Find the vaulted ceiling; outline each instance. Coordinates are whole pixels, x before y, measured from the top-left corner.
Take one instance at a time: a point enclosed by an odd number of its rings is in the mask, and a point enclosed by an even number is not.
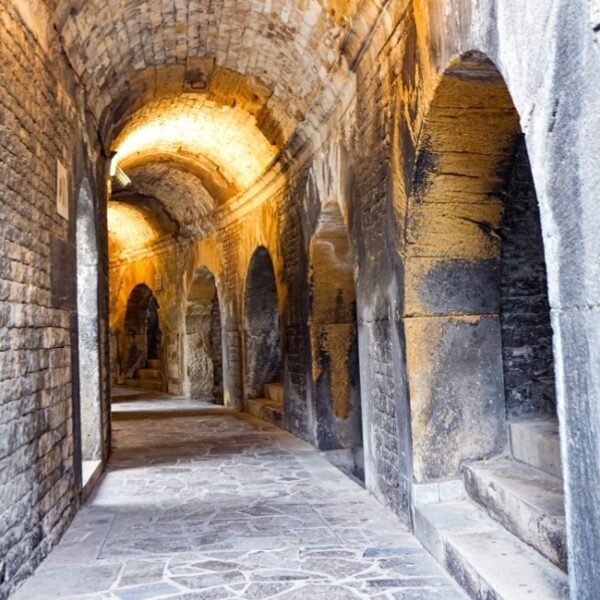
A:
[[[277,155],[277,147],[270,143],[256,126],[256,119],[246,110],[237,106],[226,106],[207,99],[206,95],[190,93],[151,101],[133,114],[114,143],[117,163],[123,168],[136,164],[154,156],[173,157],[186,157],[197,164],[200,176],[210,186],[212,179],[218,181],[222,178],[226,186],[236,191],[246,189],[262,174]]]
[[[132,177],[132,192],[150,193],[149,180],[155,188],[153,194],[185,230],[195,218],[209,214],[215,206],[248,188],[270,166],[287,140],[291,137],[317,97],[331,70],[339,63],[340,51],[360,0],[56,0],[55,23],[66,54],[83,87],[107,149],[116,153],[116,162]],[[160,178],[147,179],[150,171],[162,173]],[[198,205],[182,210],[181,203]],[[198,226],[200,232],[211,228]]]

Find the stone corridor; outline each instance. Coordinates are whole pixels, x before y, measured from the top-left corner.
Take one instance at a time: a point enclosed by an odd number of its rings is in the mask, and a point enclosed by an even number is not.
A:
[[[14,596],[14,600],[84,599],[89,600],[146,600],[158,598],[221,600],[233,598],[256,599],[341,600],[363,598],[453,600],[467,597],[392,513],[385,510],[362,487],[332,466],[310,445],[277,428],[239,412],[212,404],[141,393],[118,397],[113,405],[113,448],[107,471],[63,538],[30,580]]]
[[[600,600],[600,0],[0,0],[0,600],[144,600],[155,598],[336,600],[340,598],[516,600]]]

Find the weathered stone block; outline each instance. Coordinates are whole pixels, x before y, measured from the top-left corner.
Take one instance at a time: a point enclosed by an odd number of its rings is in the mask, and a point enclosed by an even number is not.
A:
[[[457,477],[464,462],[492,455],[502,450],[506,443],[503,378],[499,320],[493,317],[405,318],[410,402],[412,429],[414,478],[418,482]]]

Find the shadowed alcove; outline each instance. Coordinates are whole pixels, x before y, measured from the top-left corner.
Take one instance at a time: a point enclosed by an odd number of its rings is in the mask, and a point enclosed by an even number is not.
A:
[[[245,287],[243,311],[244,315],[245,398],[258,398],[263,396],[265,384],[281,382],[282,370],[281,336],[277,289],[273,264],[267,248],[259,247],[255,251],[250,261]]]
[[[360,394],[356,314],[356,300],[354,286],[352,255],[348,234],[338,203],[332,202],[322,208],[318,223],[310,244],[310,315],[309,319],[311,340],[313,379],[315,387],[317,422],[317,439],[319,447],[324,449],[349,448],[359,449],[362,445]]]
[[[194,275],[193,281],[188,294],[185,321],[185,333],[184,354],[185,368],[184,391],[188,397],[213,401],[219,404],[223,404],[223,373],[222,340],[220,305],[214,276],[207,267],[201,267]]]
[[[160,371],[160,363],[162,333],[160,328],[158,311],[160,307],[151,289],[146,284],[138,284],[133,289],[128,299],[125,317],[125,340],[126,346],[124,371],[126,380],[138,378],[139,371],[148,368],[152,370]]]
[[[492,63],[477,55],[471,55],[449,68],[438,88],[422,132],[411,199],[409,205],[406,244],[407,257],[406,318],[416,477],[426,479],[456,475],[462,462],[501,452],[506,443],[506,417],[555,416],[553,365],[545,264],[536,194],[517,113],[503,79]]]

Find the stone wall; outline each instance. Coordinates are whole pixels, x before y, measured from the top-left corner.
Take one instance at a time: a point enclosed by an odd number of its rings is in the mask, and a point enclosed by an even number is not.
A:
[[[30,574],[57,541],[72,518],[79,501],[81,436],[73,421],[78,368],[72,366],[77,344],[75,244],[76,200],[85,169],[96,189],[96,170],[85,149],[89,141],[77,96],[66,63],[50,48],[52,36],[44,4],[34,9],[4,1],[0,5],[0,114],[0,254],[0,516],[0,598],[6,598],[12,588]],[[58,158],[67,170],[68,220],[58,214],[56,206]],[[96,453],[106,451],[106,437],[102,449],[96,448]],[[97,425],[107,432],[105,420]]]
[[[215,292],[211,305],[210,326],[210,346],[212,363],[213,381],[213,387],[212,394],[216,403],[223,404],[223,353],[222,330],[222,323],[220,305],[218,296]]]
[[[507,412],[510,417],[519,417],[529,415],[556,415],[556,400],[551,330],[546,270],[538,204],[524,141],[522,140],[516,150],[515,161],[507,188],[501,232],[501,316],[504,378]]]
[[[248,269],[243,292],[244,356],[245,398],[264,398],[264,384],[280,382],[282,376],[281,323],[276,281],[272,261],[266,248],[259,246],[252,256]]]
[[[123,383],[128,376],[126,367],[129,345],[126,320],[128,303],[135,287],[143,285],[153,294],[158,303],[158,318],[162,335],[160,348],[161,374],[165,390],[174,393],[182,393],[182,377],[180,361],[181,347],[181,336],[183,332],[184,306],[185,299],[180,274],[180,267],[185,268],[187,253],[175,244],[171,243],[158,250],[146,252],[141,258],[126,260],[116,260],[113,255],[109,272],[110,290],[110,304],[111,362],[112,383]],[[140,331],[141,338],[145,338],[144,332]]]
[[[443,209],[450,190],[463,206],[466,187],[448,187],[427,207],[419,186],[448,180],[452,169],[428,169],[432,164],[453,167],[452,147],[432,157],[447,136],[424,137],[443,73],[471,55],[491,60],[514,107],[513,126],[524,133],[539,204],[546,261],[567,500],[573,598],[591,598],[598,585],[599,536],[598,431],[590,426],[599,416],[600,277],[597,194],[600,153],[597,121],[599,69],[595,2],[564,0],[549,5],[541,0],[418,0],[354,6],[356,17],[340,36],[328,16],[301,45],[306,54],[290,47],[290,68],[272,40],[297,40],[280,18],[274,26],[279,35],[261,41],[263,56],[278,56],[265,75],[278,93],[258,95],[251,113],[284,149],[274,167],[242,195],[215,209],[215,232],[200,240],[173,240],[145,255],[115,263],[111,271],[111,328],[121,327],[126,296],[141,281],[155,290],[163,311],[168,390],[181,392],[181,337],[187,294],[196,268],[207,265],[215,276],[222,307],[225,404],[241,407],[244,394],[244,290],[252,254],[262,245],[273,261],[280,319],[287,426],[294,433],[316,442],[317,422],[309,295],[310,245],[322,207],[333,200],[339,203],[349,233],[355,288],[366,487],[410,522],[412,484],[417,480],[456,475],[462,461],[485,454],[489,449],[457,447],[446,464],[437,418],[423,419],[450,392],[457,405],[468,395],[463,375],[472,361],[490,365],[491,379],[481,384],[497,413],[503,375],[501,356],[453,354],[453,348],[472,349],[500,335],[498,310],[484,293],[469,304],[449,293],[495,269],[497,231],[501,203],[484,189],[485,219]],[[74,277],[74,227],[57,217],[54,207],[56,156],[64,158],[73,188],[82,175],[84,156],[94,150],[76,150],[89,129],[104,134],[123,120],[127,105],[118,100],[143,90],[155,101],[160,77],[142,43],[119,44],[119,30],[108,20],[92,32],[91,2],[77,25],[65,16],[59,28],[88,88],[88,124],[80,123],[86,99],[51,70],[52,63],[68,74],[61,58],[46,53],[53,39],[42,6],[29,31],[11,4],[3,0],[0,15],[2,63],[12,67],[1,72],[0,185],[3,235],[1,404],[6,435],[0,436],[0,468],[9,502],[18,507],[1,536],[0,595],[21,579],[57,539],[77,504],[71,423],[74,299],[66,292]],[[78,52],[91,33],[107,43],[86,65]],[[443,236],[457,226],[477,243],[477,252],[462,256],[459,236]],[[156,51],[159,66],[177,61],[174,44],[168,52]],[[148,33],[159,38],[175,31],[175,18]],[[120,64],[149,67],[137,82]],[[190,64],[179,69],[178,90],[189,84]],[[504,440],[496,427],[490,451],[500,451]],[[257,30],[268,29],[267,16],[252,14]],[[191,52],[204,52],[200,35],[186,46]],[[453,269],[431,269],[432,259],[453,264]],[[478,269],[460,269],[462,259],[477,260]],[[538,348],[548,350],[547,321]],[[472,96],[458,95],[451,100],[467,106]],[[234,50],[231,67],[248,55]],[[313,1],[307,14],[319,15],[322,7]],[[552,384],[546,371],[538,379],[548,389]],[[497,181],[495,168],[489,168],[486,183]],[[438,253],[447,244],[458,254]],[[108,45],[116,50],[115,61],[107,54]],[[190,235],[208,233],[189,226]],[[210,44],[226,43],[217,35]],[[153,178],[141,172],[142,183]],[[437,459],[425,465],[423,456]]]
[[[125,379],[124,366],[127,352],[126,319],[128,301],[135,286],[144,285],[152,291],[159,304],[158,315],[162,334],[161,349],[161,373],[167,392],[174,394],[190,394],[190,379],[187,371],[196,369],[195,377],[201,372],[206,380],[201,388],[204,399],[213,395],[222,402],[225,395],[228,404],[237,405],[240,386],[241,364],[237,315],[231,313],[237,295],[230,295],[221,262],[223,253],[218,237],[214,235],[200,240],[180,243],[169,234],[145,246],[131,248],[124,254],[113,244],[109,270],[110,290],[111,374],[113,383],[123,383]],[[197,280],[205,272],[212,282],[206,298],[198,297]],[[189,355],[189,344],[194,348],[195,358]],[[192,394],[198,398],[198,390]]]
[[[186,393],[189,397],[205,400],[211,400],[215,386],[212,351],[211,345],[212,341],[211,331],[212,301],[203,303],[196,303],[186,312],[185,331],[185,377],[188,382]]]

